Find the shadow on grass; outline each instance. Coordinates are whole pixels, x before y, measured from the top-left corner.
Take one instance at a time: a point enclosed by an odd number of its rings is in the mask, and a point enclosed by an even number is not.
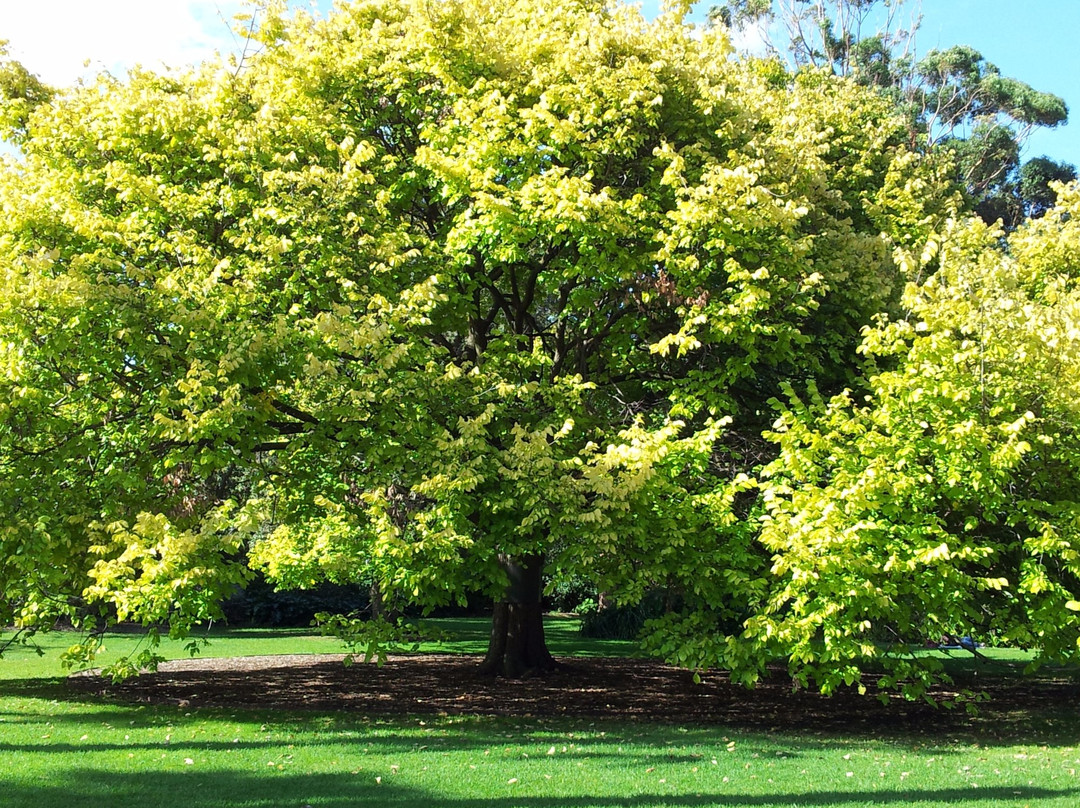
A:
[[[333,716],[367,734],[376,720],[402,729],[417,719],[476,721],[484,731],[516,721],[534,731],[586,721],[623,733],[630,726],[682,727],[714,733],[719,729],[767,733],[829,743],[839,738],[928,743],[969,741],[991,746],[1025,743],[1074,743],[1078,726],[1076,685],[1070,682],[1015,684],[1003,689],[973,718],[957,711],[935,710],[924,704],[895,702],[888,706],[849,692],[830,699],[806,692],[792,693],[789,683],[777,682],[748,692],[712,677],[696,685],[688,673],[630,660],[576,660],[554,675],[510,683],[493,680],[478,673],[475,659],[433,658],[399,660],[382,667],[324,662],[257,669],[180,670],[141,677],[118,686],[92,679],[38,678],[0,680],[0,695],[73,705],[68,717],[50,710],[49,722],[136,721],[147,726],[171,720],[183,722],[187,714],[280,724],[292,722],[316,729],[325,716]],[[35,709],[8,707],[13,723],[25,723]]]
[[[68,683],[68,678],[64,676],[38,677],[18,679],[0,679],[0,698],[7,697],[45,699],[72,702],[89,701],[74,693]]]
[[[37,755],[104,754],[147,752],[167,752],[173,755],[201,756],[224,752],[260,750],[275,752],[298,745],[294,737],[291,744],[278,739],[263,741],[178,741],[147,743],[118,742],[114,743],[71,742],[13,743],[0,742],[0,759],[10,754],[21,753]],[[498,739],[478,737],[441,744],[430,740],[422,744],[415,737],[391,737],[381,736],[335,741],[304,740],[299,743],[305,750],[316,750],[328,759],[355,753],[357,747],[369,747],[380,755],[414,754],[423,746],[428,753],[449,754],[485,751],[499,748]],[[619,750],[612,744],[600,749],[594,743],[579,747],[567,757],[573,761],[588,759],[592,763],[610,761],[628,769],[643,769],[653,766],[701,763],[704,756],[699,754],[675,753],[661,747],[643,750],[639,747],[628,752]],[[520,748],[532,748],[537,758],[517,761],[523,771],[549,765],[540,742],[530,743],[526,741],[515,744]],[[835,744],[811,744],[798,752],[784,753],[783,759],[797,759],[810,752],[837,748]],[[770,754],[752,751],[761,747],[744,743],[747,754]],[[939,750],[935,756],[959,755],[956,751]]]
[[[339,774],[301,775],[273,772],[258,776],[235,772],[204,773],[200,771],[123,773],[77,769],[66,772],[63,782],[33,785],[5,782],[0,774],[0,805],[45,808],[98,808],[115,805],[151,805],[161,808],[223,808],[240,804],[250,808],[277,808],[284,806],[319,808],[411,807],[476,808],[586,808],[664,806],[671,808],[702,808],[709,806],[811,806],[956,804],[975,805],[1026,805],[1045,800],[1076,800],[1080,793],[1078,788],[1007,787],[886,790],[816,791],[752,795],[729,792],[698,793],[591,794],[568,796],[532,793],[529,783],[501,784],[486,796],[455,797],[426,789],[396,784],[391,776],[376,784],[374,776]],[[537,784],[550,791],[551,785]]]

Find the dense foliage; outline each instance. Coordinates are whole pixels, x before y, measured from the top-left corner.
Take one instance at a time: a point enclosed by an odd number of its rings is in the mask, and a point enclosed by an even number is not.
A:
[[[760,541],[772,555],[772,586],[739,638],[720,639],[706,654],[727,655],[734,670],[752,682],[765,659],[787,659],[797,680],[830,689],[857,681],[868,667],[884,664],[888,673],[880,687],[899,685],[916,696],[939,671],[939,663],[909,653],[922,642],[964,635],[1038,650],[1036,662],[1077,658],[1080,627],[1080,559],[1077,549],[1080,503],[1080,446],[1076,426],[1080,300],[1077,292],[1080,189],[1063,189],[1063,205],[1014,233],[1000,250],[1001,233],[978,222],[954,223],[920,256],[904,256],[913,277],[937,269],[905,292],[905,318],[883,319],[866,331],[862,349],[880,369],[869,377],[869,394],[843,393],[825,401],[812,386],[804,394],[792,389],[771,437],[781,452],[759,480],[764,515]],[[684,637],[700,633],[710,614],[682,618]]]
[[[369,1],[346,4],[326,20],[270,14],[260,30],[264,51],[244,64],[210,63],[183,74],[134,73],[55,93],[24,80],[3,109],[6,133],[23,151],[0,168],[0,620],[34,630],[58,620],[169,622],[177,635],[213,615],[254,566],[283,589],[360,582],[386,597],[433,608],[479,593],[498,602],[492,666],[509,673],[546,664],[539,614],[541,576],[587,581],[625,605],[662,586],[678,610],[652,627],[652,644],[681,665],[730,665],[745,679],[779,655],[827,689],[877,652],[882,629],[907,634],[964,620],[1060,652],[1073,624],[1063,620],[1051,643],[1042,611],[1072,604],[1067,552],[1037,593],[1000,566],[995,543],[1019,530],[1010,562],[1027,571],[1027,532],[1067,511],[1068,488],[1050,489],[1068,460],[1068,436],[1041,425],[1052,372],[1015,378],[1003,363],[999,390],[969,392],[977,347],[980,385],[989,385],[986,339],[972,339],[967,265],[1005,275],[1021,264],[1040,279],[1015,286],[1037,304],[1058,272],[1063,301],[1069,269],[1033,254],[1075,226],[1059,211],[1000,253],[997,234],[962,224],[936,238],[953,208],[946,168],[906,150],[908,131],[887,100],[841,78],[734,59],[724,30],[692,32],[674,12],[647,23],[635,9],[584,0],[518,3]],[[864,481],[905,458],[914,429],[890,402],[915,395],[911,376],[934,405],[889,498]],[[790,405],[772,449],[760,434],[775,415],[769,400],[815,384],[833,403]],[[882,576],[908,574],[902,590],[872,597],[846,579],[896,555]],[[1053,458],[1044,475],[1025,476],[1024,506],[1002,511],[1016,469]],[[884,369],[864,383],[854,349],[876,313],[887,314],[862,343]],[[1001,354],[1029,333],[1031,356],[1042,356],[1031,324],[994,348]],[[975,603],[999,616],[977,624]],[[868,389],[866,405],[842,389]],[[754,466],[777,457],[760,480]]]

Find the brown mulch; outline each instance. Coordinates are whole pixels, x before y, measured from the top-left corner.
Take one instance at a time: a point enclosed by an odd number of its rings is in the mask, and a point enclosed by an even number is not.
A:
[[[288,655],[221,659],[203,658],[169,661],[158,670],[115,685],[90,672],[70,677],[71,688],[128,702],[161,703],[189,707],[260,708],[346,711],[369,715],[490,715],[547,718],[557,717],[606,718],[701,724],[724,724],[784,729],[840,729],[872,732],[975,731],[988,736],[1026,726],[1037,731],[1052,731],[1056,721],[1075,728],[1080,691],[1075,681],[1047,678],[1034,680],[990,679],[977,683],[990,697],[973,719],[963,710],[948,710],[895,698],[883,705],[872,693],[862,697],[852,688],[830,698],[794,687],[779,673],[750,690],[731,684],[723,674],[707,674],[696,684],[691,673],[651,661],[628,659],[567,659],[552,673],[510,681],[481,674],[476,657],[442,655],[392,656],[383,667],[361,662],[345,667],[342,655]]]

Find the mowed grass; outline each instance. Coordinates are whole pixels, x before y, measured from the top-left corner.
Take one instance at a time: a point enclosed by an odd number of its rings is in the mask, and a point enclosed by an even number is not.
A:
[[[200,808],[398,806],[605,808],[609,806],[865,806],[877,805],[1080,806],[1080,729],[1075,702],[1062,705],[1058,716],[1074,716],[1065,729],[1043,734],[1028,718],[982,737],[939,736],[930,726],[915,734],[824,731],[808,734],[748,730],[744,728],[658,725],[612,720],[405,717],[387,720],[354,714],[181,708],[106,702],[67,690],[55,654],[73,638],[50,636],[45,658],[15,647],[0,661],[0,806],[33,808],[146,805]],[[220,632],[207,652],[214,656],[341,651],[334,642],[303,631]],[[594,655],[626,655],[633,645],[580,640],[571,621],[553,621],[551,635],[557,654],[579,649]],[[480,650],[486,635],[483,621],[440,621],[440,629],[459,632],[461,643],[443,643],[441,650]],[[108,655],[116,654],[137,641],[128,634],[108,637]],[[181,644],[166,644],[166,656],[187,656]]]

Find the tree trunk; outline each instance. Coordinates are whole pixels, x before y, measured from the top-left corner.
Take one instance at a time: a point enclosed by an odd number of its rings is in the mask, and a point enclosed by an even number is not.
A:
[[[553,670],[557,664],[547,649],[544,631],[541,605],[543,558],[538,555],[525,557],[521,562],[500,555],[500,563],[507,574],[508,584],[504,598],[495,604],[489,648],[481,669],[486,672],[511,678],[519,678],[534,673]]]
[[[372,619],[380,619],[386,622],[395,623],[402,617],[402,612],[397,600],[393,598],[388,599],[384,596],[381,584],[376,579],[369,587],[370,614]]]
[[[384,611],[382,589],[377,579],[370,584],[369,591],[370,614],[373,619],[377,619],[382,617]]]

